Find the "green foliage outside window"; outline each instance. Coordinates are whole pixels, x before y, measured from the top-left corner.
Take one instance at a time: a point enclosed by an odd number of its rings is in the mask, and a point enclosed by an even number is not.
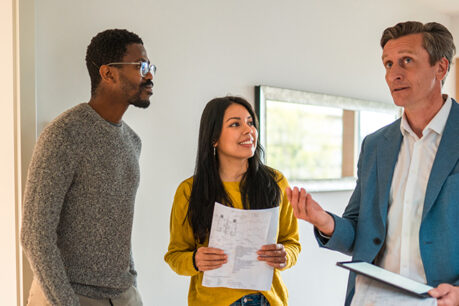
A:
[[[334,108],[282,102],[268,101],[267,106],[267,118],[266,147],[267,154],[266,161],[269,166],[280,170],[291,180],[326,179],[341,178],[342,148],[342,110]]]

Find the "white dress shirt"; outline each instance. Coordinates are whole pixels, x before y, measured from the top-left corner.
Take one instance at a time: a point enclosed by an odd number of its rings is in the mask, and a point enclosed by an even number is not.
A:
[[[431,170],[452,104],[452,99],[448,97],[440,110],[424,129],[420,138],[414,133],[404,115],[401,121],[400,127],[403,138],[391,185],[387,221],[387,233],[383,250],[377,260],[376,264],[387,270],[397,273],[419,282],[426,283],[426,278],[420,253],[419,234],[426,190]],[[362,278],[358,277],[356,281],[356,289],[353,301],[360,300],[370,292],[367,292],[371,286],[363,286]]]

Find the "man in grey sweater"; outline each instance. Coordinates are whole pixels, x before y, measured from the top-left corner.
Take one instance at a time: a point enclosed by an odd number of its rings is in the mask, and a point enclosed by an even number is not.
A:
[[[51,122],[43,131],[36,145],[29,169],[24,198],[21,239],[23,247],[32,267],[34,278],[29,298],[29,305],[62,305],[66,306],[81,305],[143,305],[136,287],[136,272],[133,264],[131,248],[131,236],[135,197],[139,181],[139,157],[141,146],[140,137],[121,119],[130,104],[143,108],[148,107],[153,85],[152,80],[156,67],[150,63],[140,37],[128,31],[115,29],[103,31],[94,37],[87,49],[86,63],[91,79],[91,99],[68,110]]]

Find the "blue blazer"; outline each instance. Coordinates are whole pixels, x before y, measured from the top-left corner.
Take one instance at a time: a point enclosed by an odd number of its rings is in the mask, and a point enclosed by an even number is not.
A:
[[[358,177],[356,187],[342,217],[331,214],[335,222],[335,230],[331,238],[324,244],[315,231],[316,237],[321,246],[353,256],[353,260],[373,262],[383,246],[385,241],[390,187],[402,140],[400,119],[391,124],[366,137],[363,143],[358,164]],[[445,282],[459,286],[459,125],[459,105],[453,100],[451,109],[433,165],[427,186],[419,236],[420,250],[428,285],[435,286]],[[350,272],[345,305],[349,305],[354,294],[355,280],[355,274]]]

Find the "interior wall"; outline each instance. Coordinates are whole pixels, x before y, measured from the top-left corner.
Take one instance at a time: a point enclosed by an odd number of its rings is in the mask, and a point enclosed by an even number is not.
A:
[[[106,0],[57,1],[43,0],[36,5],[37,131],[61,112],[79,103],[89,101],[90,85],[84,61],[86,47],[95,34],[107,28],[126,28],[139,34],[143,39],[150,59],[158,67],[151,107],[146,110],[130,108],[124,118],[142,138],[141,181],[137,196],[133,240],[134,255],[139,276],[138,284],[146,305],[185,305],[187,297],[188,278],[176,275],[163,260],[169,241],[169,214],[175,190],[179,183],[193,173],[200,115],[207,101],[215,97],[229,94],[240,95],[253,100],[253,86],[261,84],[392,103],[384,79],[379,39],[384,28],[405,20],[437,21],[449,26],[450,18],[410,1],[387,0],[383,2],[359,0],[339,1],[270,0],[232,1],[201,0],[197,1],[155,0],[112,1]],[[348,273],[335,267],[335,262],[346,256],[317,248],[309,225],[300,223],[302,250],[297,266],[282,273],[290,293],[290,304],[298,305],[340,305],[343,301]],[[329,210],[340,214],[347,202],[351,192],[331,192],[313,195]],[[326,287],[329,293],[323,294]]]
[[[21,120],[20,124],[21,156],[22,167],[21,172],[21,184],[20,186],[21,194],[24,192],[29,162],[30,162],[37,135],[36,112],[36,89],[35,85],[36,78],[35,59],[36,55],[35,26],[35,0],[18,1],[19,21],[19,43],[20,71],[20,84],[24,85],[20,87],[20,114]],[[33,278],[33,273],[30,267],[27,257],[23,255],[22,248],[20,254],[22,266],[21,276],[22,280],[22,297],[23,301],[27,300],[30,288]]]
[[[459,49],[459,14],[458,16],[452,17],[451,20],[451,27],[455,43],[456,49],[456,60],[459,56],[458,57]],[[459,85],[458,87],[459,80],[458,76],[457,65],[452,65],[450,73],[448,77],[452,79],[449,81],[455,84],[456,84],[455,89],[456,97],[458,96],[459,92]]]
[[[19,292],[20,284],[19,279],[18,236],[18,220],[17,209],[20,202],[20,193],[17,188],[20,168],[17,140],[18,125],[17,127],[18,109],[16,86],[17,67],[16,44],[16,23],[17,19],[16,10],[17,1],[0,1],[0,36],[2,40],[2,48],[0,48],[0,58],[2,58],[2,68],[0,72],[0,99],[2,107],[0,114],[0,139],[2,146],[0,150],[0,194],[1,198],[0,213],[0,243],[1,247],[0,258],[1,267],[0,280],[0,299],[2,305],[18,305],[20,299]]]

